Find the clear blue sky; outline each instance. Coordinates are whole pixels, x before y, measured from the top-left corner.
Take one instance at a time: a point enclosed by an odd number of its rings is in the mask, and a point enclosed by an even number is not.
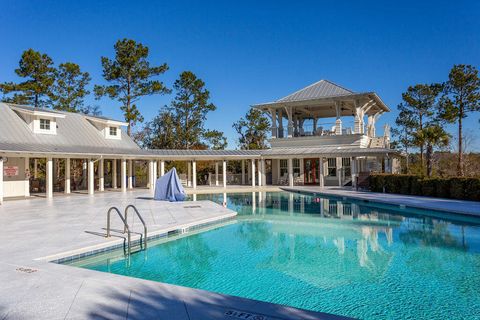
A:
[[[34,1],[0,0],[0,81],[17,80],[13,71],[17,67],[22,51],[31,48],[49,54],[57,64],[66,61],[76,62],[93,76],[92,83],[102,83],[100,56],[113,56],[113,45],[117,39],[126,37],[141,42],[150,48],[152,64],[167,63],[171,67],[162,79],[170,88],[180,71],[191,70],[204,80],[218,109],[208,116],[207,127],[224,131],[229,139],[229,147],[235,147],[235,134],[231,127],[232,123],[245,114],[251,104],[275,100],[320,79],[328,79],[355,91],[376,91],[392,110],[391,114],[382,116],[380,126],[389,121],[392,125],[397,113],[396,106],[401,100],[401,94],[409,85],[445,81],[452,64],[471,64],[480,68],[480,1],[327,1],[287,2],[233,1],[67,1]],[[138,105],[147,120],[152,118],[161,106],[169,102],[172,96],[155,96],[142,99]],[[104,115],[121,119],[117,103],[104,99],[98,102]],[[478,113],[470,116],[466,125],[468,130],[479,135]],[[475,140],[475,149],[480,150],[480,137]]]

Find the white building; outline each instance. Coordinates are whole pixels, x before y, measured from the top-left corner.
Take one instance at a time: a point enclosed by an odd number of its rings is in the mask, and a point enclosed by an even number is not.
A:
[[[244,184],[255,186],[270,185],[295,185],[342,186],[355,184],[360,173],[375,171],[391,172],[396,170],[395,158],[399,154],[389,148],[389,131],[387,126],[382,136],[376,136],[376,121],[381,114],[390,110],[374,92],[356,93],[325,80],[316,83],[274,102],[259,104],[252,106],[266,112],[272,118],[271,150],[143,150],[121,130],[127,123],[106,118],[10,104],[0,103],[0,173],[0,204],[5,198],[28,197],[31,192],[42,191],[48,199],[56,192],[70,193],[77,186],[72,183],[71,161],[82,161],[85,187],[90,195],[97,191],[104,191],[108,179],[108,188],[126,190],[134,186],[134,161],[146,161],[148,165],[148,187],[153,188],[156,177],[163,175],[166,161],[188,161],[188,185],[196,189],[197,183],[196,161],[212,161],[216,163],[211,182],[215,185]],[[234,175],[227,174],[227,161],[241,161],[241,172]],[[62,181],[56,181],[58,176],[63,176]]]

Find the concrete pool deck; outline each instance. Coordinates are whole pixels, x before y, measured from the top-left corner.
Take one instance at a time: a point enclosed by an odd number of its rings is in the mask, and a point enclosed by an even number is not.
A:
[[[296,192],[302,192],[315,193],[319,195],[323,195],[339,197],[347,197],[358,200],[364,200],[392,205],[402,205],[409,207],[452,213],[456,213],[464,215],[480,216],[480,202],[438,198],[395,194],[379,193],[363,191],[356,191],[351,188],[327,187],[322,188],[314,186],[296,186],[294,187],[281,187],[282,190]]]
[[[2,231],[0,235],[0,319],[174,319],[236,319],[231,315],[236,314],[238,319],[248,314],[253,315],[246,319],[341,319],[336,316],[199,290],[56,264],[47,261],[122,243],[123,239],[118,237],[105,238],[106,212],[112,206],[117,206],[122,212],[127,204],[134,204],[143,216],[149,228],[149,235],[235,217],[234,211],[208,201],[197,201],[194,206],[184,203],[154,202],[148,190],[126,192],[99,193],[94,196],[74,195],[48,199],[37,198],[17,201],[9,201],[0,206],[0,218],[2,222]],[[134,231],[141,232],[141,223],[131,215],[128,221]],[[112,214],[112,229],[122,229],[122,225],[116,216]]]

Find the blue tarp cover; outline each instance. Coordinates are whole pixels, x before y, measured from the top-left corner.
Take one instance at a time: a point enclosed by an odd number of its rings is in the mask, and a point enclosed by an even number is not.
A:
[[[155,191],[154,200],[165,200],[173,202],[178,201],[182,201],[185,199],[186,195],[185,191],[178,176],[175,168],[173,168],[160,178],[156,182],[156,186]]]

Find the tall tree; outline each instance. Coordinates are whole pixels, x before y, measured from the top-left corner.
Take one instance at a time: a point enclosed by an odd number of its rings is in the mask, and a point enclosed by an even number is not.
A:
[[[13,102],[17,103],[30,104],[37,108],[46,106],[48,101],[47,97],[50,95],[52,85],[53,85],[55,77],[55,70],[52,59],[48,56],[32,49],[29,49],[23,52],[21,59],[19,62],[19,68],[15,69],[15,73],[20,77],[26,80],[20,83],[8,82],[0,84],[0,90],[6,95],[14,93],[13,97],[6,96],[4,100],[8,102]]]
[[[79,65],[69,62],[59,64],[59,68],[55,71],[55,84],[52,86],[51,99],[53,103],[53,109],[71,112],[78,112],[84,110],[84,98],[90,93],[86,88],[89,83],[91,78],[88,72],[82,72]]]
[[[432,174],[432,162],[434,147],[444,147],[448,146],[450,137],[446,131],[438,124],[429,124],[421,130],[414,133],[414,137],[417,143],[426,145],[426,149],[427,175],[429,178]]]
[[[237,132],[239,136],[239,140],[238,140],[240,148],[244,150],[261,149],[265,149],[268,147],[267,142],[267,137],[270,127],[270,122],[266,115],[261,111],[257,109],[251,108],[246,114],[244,118],[243,117],[233,124],[233,127]]]
[[[228,143],[227,144],[227,139],[224,135],[223,132],[215,130],[206,130],[204,134],[204,138],[206,146],[210,149],[215,150],[223,150],[227,147]]]
[[[458,148],[457,173],[460,177],[464,175],[463,146],[463,119],[467,117],[468,113],[480,110],[480,80],[478,75],[478,71],[474,66],[468,65],[454,65],[449,74],[449,78],[444,87],[444,92],[439,102],[440,112],[439,117],[450,123],[458,123]]]
[[[409,148],[415,145],[414,141],[414,137],[412,135],[417,125],[412,116],[411,112],[406,111],[404,107],[400,104],[397,108],[401,110],[395,121],[396,127],[392,128],[392,132],[395,138],[393,145],[395,148],[402,149],[407,154],[406,161],[406,167],[408,172],[409,164],[409,158],[408,151],[409,153]]]
[[[142,122],[143,118],[135,103],[143,96],[158,94],[166,94],[170,92],[161,81],[151,79],[162,74],[168,70],[168,66],[165,63],[159,66],[151,67],[147,59],[149,54],[149,48],[130,39],[124,39],[116,42],[114,46],[115,52],[115,59],[113,60],[102,56],[101,61],[103,69],[103,77],[111,85],[96,85],[94,89],[95,95],[97,99],[107,96],[118,101],[122,104],[121,109],[124,113],[125,120],[128,124],[127,134],[132,135],[132,127],[138,122]]]
[[[436,102],[439,95],[442,89],[442,85],[438,84],[416,84],[418,85],[408,87],[407,91],[402,94],[403,103],[398,106],[400,113],[396,121],[400,122],[405,121],[400,117],[405,117],[409,123],[409,125],[413,123],[415,126],[409,129],[416,130],[409,132],[412,134],[423,129],[425,125],[429,123],[434,115]],[[420,152],[420,160],[422,167],[424,163],[424,151],[425,145],[418,140],[414,140],[421,144],[418,145]]]
[[[174,119],[176,124],[176,138],[180,143],[179,147],[183,149],[189,149],[196,145],[200,145],[205,131],[204,126],[207,114],[212,111],[216,110],[216,106],[209,101],[210,97],[210,92],[205,87],[205,83],[193,73],[189,71],[185,71],[180,74],[180,78],[176,80],[173,86],[176,93],[175,98],[167,109]]]
[[[173,116],[166,108],[162,108],[156,116],[144,126],[144,128],[135,134],[135,139],[142,147],[150,149],[174,149],[178,146],[177,133],[177,124]]]

